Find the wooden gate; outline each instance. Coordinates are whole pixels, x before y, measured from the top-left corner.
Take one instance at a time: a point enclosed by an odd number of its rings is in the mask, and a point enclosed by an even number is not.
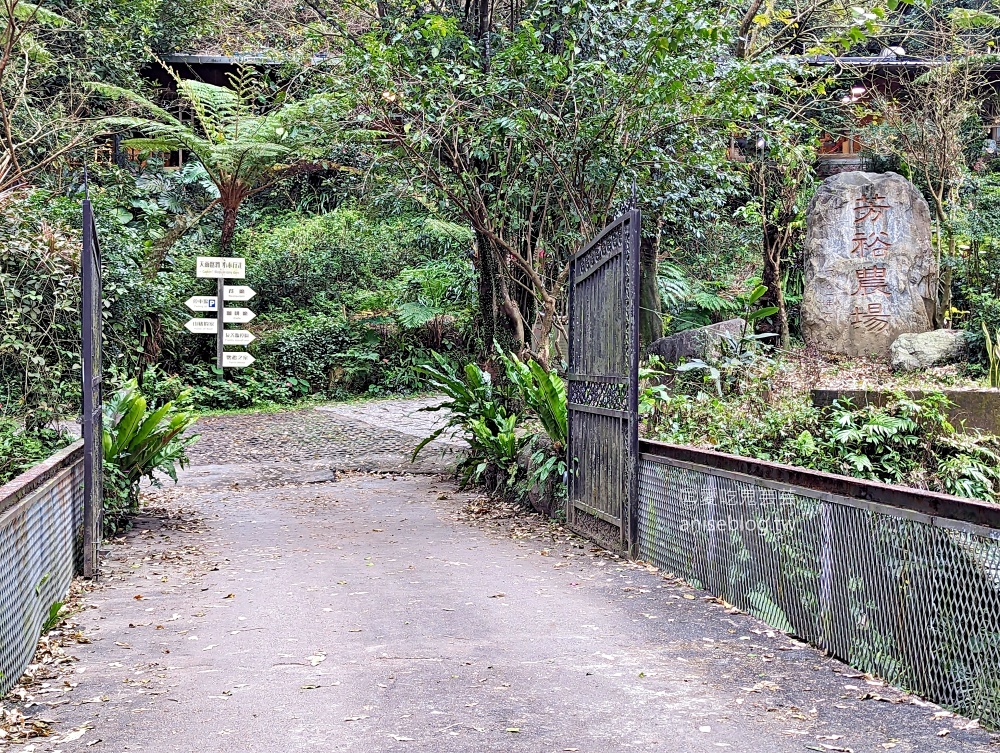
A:
[[[637,507],[639,307],[638,302],[640,213],[633,208],[605,227],[591,243],[572,258],[570,266],[568,404],[569,417],[567,518],[569,526],[607,548],[631,554],[636,541],[636,511]]]

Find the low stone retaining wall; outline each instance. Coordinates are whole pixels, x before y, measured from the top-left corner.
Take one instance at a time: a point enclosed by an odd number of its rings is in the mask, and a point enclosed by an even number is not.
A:
[[[83,510],[83,440],[73,444],[0,487],[0,696],[6,693],[17,681],[32,658],[43,625],[53,604],[63,600],[69,591],[73,575],[79,568],[82,556]]]
[[[961,423],[968,429],[978,429],[987,433],[1000,434],[1000,389],[968,389],[940,390],[954,405],[949,414],[949,420],[958,428]],[[891,399],[891,393],[881,391],[817,389],[811,392],[813,404],[820,407],[830,406],[837,399],[849,398],[855,406],[871,405],[882,406]],[[926,391],[906,389],[905,393],[911,398],[918,399],[926,395]]]

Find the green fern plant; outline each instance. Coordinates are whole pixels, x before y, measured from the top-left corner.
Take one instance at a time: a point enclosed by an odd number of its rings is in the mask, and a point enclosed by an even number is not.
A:
[[[1000,388],[1000,329],[997,330],[995,342],[991,337],[988,328],[984,322],[982,326],[985,337],[987,358],[989,363],[988,368],[988,383],[991,388]]]
[[[499,345],[495,344],[499,359],[504,365],[507,377],[528,409],[536,415],[552,442],[555,450],[559,453],[566,446],[568,439],[568,424],[567,393],[565,384],[555,371],[549,371],[535,361],[523,362],[514,355],[507,355]]]
[[[408,329],[424,329],[430,336],[434,348],[439,349],[442,345],[448,323],[461,320],[467,309],[462,305],[465,284],[469,281],[463,278],[462,271],[447,262],[435,261],[418,267],[403,269],[399,276],[399,297],[401,301],[396,309],[396,315],[401,325]]]
[[[447,411],[447,421],[418,444],[413,453],[411,460],[415,460],[426,445],[440,437],[446,431],[455,427],[467,432],[473,421],[483,420],[483,428],[495,433],[499,432],[502,424],[508,417],[507,412],[494,393],[494,387],[489,373],[482,370],[474,363],[467,364],[459,374],[449,361],[439,353],[432,351],[434,365],[426,364],[415,367],[416,372],[426,377],[429,388],[446,396],[442,403],[422,409],[430,412]]]
[[[219,251],[224,255],[228,253],[235,230],[239,208],[246,199],[269,188],[285,177],[318,170],[351,169],[324,160],[323,143],[335,127],[335,118],[340,109],[336,100],[328,95],[317,95],[298,101],[283,100],[279,106],[264,112],[258,110],[260,87],[255,75],[247,69],[230,78],[230,87],[222,87],[195,80],[182,79],[172,71],[181,108],[193,116],[189,123],[137,93],[121,87],[95,82],[89,84],[90,88],[112,99],[130,101],[150,117],[108,117],[103,123],[113,128],[140,132],[144,136],[123,141],[123,145],[143,153],[186,151],[201,163],[219,195],[211,204],[221,206],[223,217]]]
[[[138,507],[138,484],[144,477],[157,484],[156,472],[162,473],[177,481],[177,468],[187,467],[187,448],[198,439],[197,435],[183,435],[196,419],[192,414],[177,409],[173,400],[154,410],[148,410],[147,403],[133,378],[104,403],[103,454],[106,474],[105,493],[106,524],[112,530],[116,530],[127,516]],[[186,400],[190,390],[179,394],[178,401]]]

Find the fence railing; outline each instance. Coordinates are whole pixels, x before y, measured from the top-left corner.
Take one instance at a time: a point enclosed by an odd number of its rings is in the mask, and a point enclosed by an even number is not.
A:
[[[0,488],[0,696],[4,695],[18,680],[34,654],[41,630],[54,603],[62,601],[69,591],[73,575],[82,567],[83,543],[83,444],[81,440],[59,452]]]
[[[883,485],[711,452],[646,441],[640,442],[638,533],[640,557],[782,630],[807,641],[858,668],[995,728],[1000,725],[1000,509],[977,501]]]

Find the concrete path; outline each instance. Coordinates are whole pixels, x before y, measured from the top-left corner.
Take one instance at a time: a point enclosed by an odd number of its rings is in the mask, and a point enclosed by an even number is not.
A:
[[[641,565],[621,562],[541,518],[498,508],[430,474],[453,458],[428,457],[417,474],[403,474],[404,457],[415,443],[413,404],[385,405],[212,418],[201,421],[202,440],[180,485],[150,494],[150,506],[126,538],[110,544],[105,577],[76,619],[92,642],[72,648],[80,662],[36,697],[46,701],[58,736],[35,744],[37,751],[261,752],[312,751],[532,752],[706,751],[985,751],[993,740],[976,725],[889,688]]]

